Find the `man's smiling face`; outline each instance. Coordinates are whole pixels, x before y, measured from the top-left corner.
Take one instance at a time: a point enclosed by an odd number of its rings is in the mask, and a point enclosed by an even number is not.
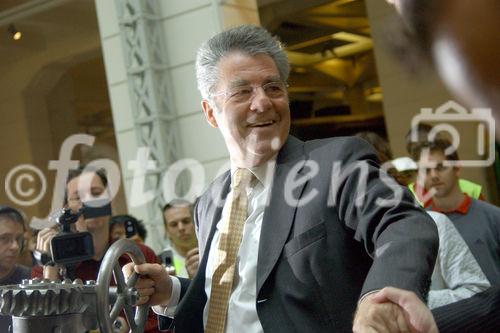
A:
[[[275,155],[285,142],[290,128],[290,113],[285,83],[280,80],[279,72],[272,58],[264,54],[251,56],[238,52],[232,52],[221,59],[218,65],[219,81],[216,87],[216,93],[211,101],[203,101],[203,109],[208,122],[213,126],[219,128],[223,136],[233,162],[239,167],[250,167],[262,164]],[[242,86],[250,89],[242,90],[249,98],[238,98],[232,92],[241,91]]]

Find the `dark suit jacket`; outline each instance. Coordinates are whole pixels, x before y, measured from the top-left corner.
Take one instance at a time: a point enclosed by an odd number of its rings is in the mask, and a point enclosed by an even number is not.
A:
[[[473,333],[496,333],[500,332],[500,286],[494,286],[483,292],[479,293],[468,299],[453,303],[437,308],[432,311],[440,333],[458,333],[462,332]]]
[[[361,139],[339,138],[303,142],[290,136],[278,155],[270,202],[264,213],[258,253],[256,309],[265,332],[352,332],[352,319],[360,294],[387,286],[393,286],[413,291],[423,299],[427,293],[438,247],[437,229],[428,215],[414,204],[411,194],[404,190],[401,202],[385,208],[375,204],[377,198],[394,198],[394,192],[380,180],[375,154],[369,145]],[[199,200],[195,208],[194,219],[198,234],[201,260],[198,273],[191,283],[182,279],[181,300],[174,319],[176,332],[203,332],[202,315],[207,298],[204,291],[206,263],[216,224],[220,219],[223,205],[230,188],[230,175],[229,171],[216,180]],[[305,204],[287,204],[285,182],[287,178],[297,181],[291,193],[297,199],[315,196]],[[356,207],[356,198],[361,192],[357,190],[359,184],[367,186],[363,204]],[[344,176],[333,174],[335,163],[341,163]],[[364,167],[352,168],[352,164],[362,160]],[[313,178],[311,164],[318,166],[318,172]],[[338,190],[332,192],[332,183]]]

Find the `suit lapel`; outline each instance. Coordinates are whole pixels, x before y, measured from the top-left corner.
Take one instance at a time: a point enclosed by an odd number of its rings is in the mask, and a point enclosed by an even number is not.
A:
[[[285,200],[285,183],[289,173],[295,170],[295,176],[291,178],[299,177],[306,159],[304,152],[304,142],[290,136],[278,156],[276,164],[276,169],[271,191],[269,204],[264,213],[259,244],[257,272],[257,293],[258,293],[277,262],[288,237],[293,223],[296,209],[296,205],[288,205]],[[293,198],[299,198],[305,183],[294,188],[293,193]]]
[[[204,216],[211,217],[211,224],[206,226],[210,228],[206,240],[203,244],[203,255],[201,264],[206,265],[208,255],[213,237],[215,233],[217,223],[221,219],[223,207],[228,194],[230,189],[230,170],[222,178],[220,186],[214,191],[210,193],[211,198],[208,205],[206,206],[207,212]],[[200,235],[207,234],[206,232],[200,231]]]
[[[284,198],[285,192],[284,184],[291,169],[299,163],[295,177],[299,176],[306,159],[303,146],[303,142],[290,136],[278,156],[276,164],[276,169],[271,191],[271,197],[269,205],[264,212],[258,254],[257,277],[257,292],[259,291],[275,265],[281,253],[290,232],[293,223],[296,207],[287,205]],[[200,235],[207,235],[204,241],[204,248],[198,272],[191,284],[186,296],[182,300],[177,309],[176,318],[179,327],[192,328],[202,322],[202,318],[193,316],[196,314],[201,316],[206,302],[204,291],[206,268],[210,248],[216,230],[216,226],[221,217],[224,203],[230,189],[230,171],[220,179],[219,185],[214,185],[216,189],[211,194],[199,215],[209,217],[211,224],[205,224],[209,230],[200,230]],[[305,184],[294,188],[293,198],[299,198]],[[193,314],[182,318],[185,312]],[[199,295],[204,295],[200,299]]]

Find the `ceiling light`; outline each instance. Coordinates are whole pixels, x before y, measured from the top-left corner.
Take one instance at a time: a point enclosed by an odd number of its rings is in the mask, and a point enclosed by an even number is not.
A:
[[[22,35],[22,33],[18,30],[16,28],[14,25],[15,24],[10,24],[8,28],[8,31],[9,33],[12,37],[16,41],[21,39]]]

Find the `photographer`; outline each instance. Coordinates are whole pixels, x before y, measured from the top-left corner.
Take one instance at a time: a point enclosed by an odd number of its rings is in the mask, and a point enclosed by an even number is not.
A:
[[[83,203],[97,199],[107,192],[108,181],[105,173],[103,169],[95,170],[81,167],[76,170],[70,170],[66,184],[65,207],[70,208],[72,212],[76,212],[81,208]],[[94,251],[94,255],[92,259],[76,264],[75,271],[75,277],[84,280],[97,280],[97,276],[99,271],[102,259],[110,245],[109,228],[108,223],[111,215],[85,219],[82,215],[80,216],[74,225],[78,232],[89,232],[92,236]],[[35,266],[32,271],[32,277],[44,278],[52,280],[61,279],[59,267],[51,262],[43,266]],[[53,228],[47,228],[40,231],[38,235],[36,250],[46,254],[50,253],[50,246],[51,240],[59,231]],[[157,262],[155,253],[149,248],[141,244],[137,244],[143,253],[145,257],[146,262],[153,263]],[[156,318],[151,311],[145,326],[145,332],[158,332]],[[119,261],[120,265],[124,265],[130,261],[128,256],[122,256]],[[119,332],[127,332],[128,328],[125,321],[121,320],[122,327]]]
[[[147,231],[144,226],[141,220],[136,219],[133,215],[117,215],[112,217],[109,222],[110,238],[110,242],[112,243],[120,239],[129,239],[139,244],[144,244],[147,235]]]
[[[195,228],[192,215],[193,207],[192,203],[183,199],[174,199],[165,205],[162,210],[164,219],[165,235],[169,240],[169,246],[165,248],[159,256],[162,258],[164,254],[170,252],[172,255],[172,262],[175,268],[175,275],[179,277],[193,278],[197,271],[199,263],[198,242],[196,237]]]

